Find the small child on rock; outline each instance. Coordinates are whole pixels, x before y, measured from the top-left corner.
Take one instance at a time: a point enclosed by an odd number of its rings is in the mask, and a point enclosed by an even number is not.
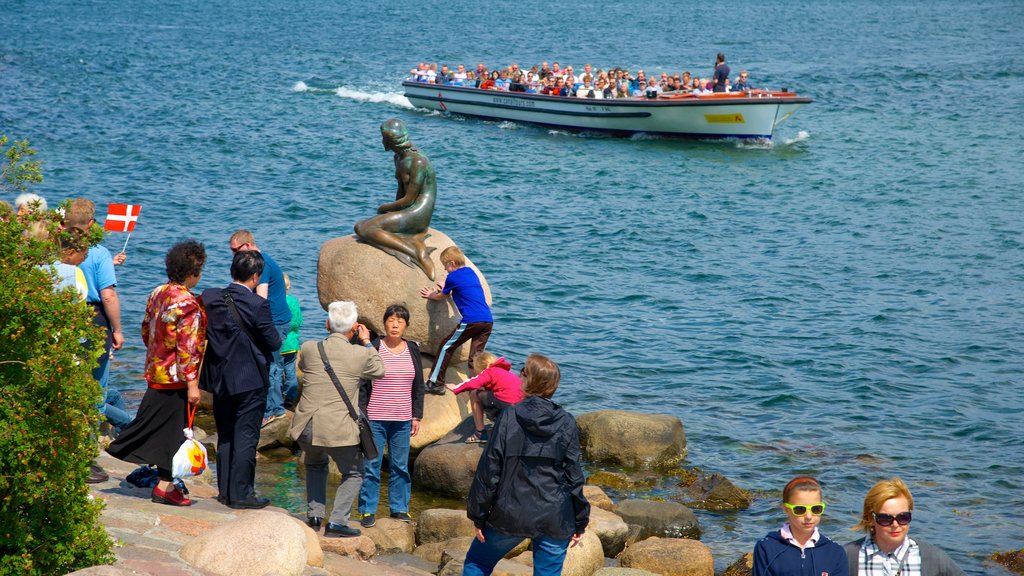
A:
[[[455,394],[469,390],[472,413],[476,432],[465,441],[469,443],[486,443],[487,435],[484,425],[484,414],[493,421],[501,409],[516,404],[524,398],[521,379],[511,372],[511,364],[503,357],[498,357],[488,352],[483,352],[475,358],[474,368],[479,374],[460,385],[449,384],[445,386]]]

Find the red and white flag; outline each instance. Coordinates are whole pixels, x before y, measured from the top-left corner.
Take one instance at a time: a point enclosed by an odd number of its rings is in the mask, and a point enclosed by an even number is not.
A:
[[[133,232],[141,209],[141,205],[119,204],[112,203],[108,205],[108,213],[103,227],[107,230],[119,232]]]

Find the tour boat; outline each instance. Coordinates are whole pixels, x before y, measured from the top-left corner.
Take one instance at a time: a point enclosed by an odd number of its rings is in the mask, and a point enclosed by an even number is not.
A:
[[[405,95],[414,106],[446,112],[489,119],[514,121],[577,131],[594,131],[625,135],[643,133],[685,138],[747,138],[770,139],[776,127],[791,116],[797,109],[813,100],[784,90],[715,93],[704,95],[666,93],[654,98],[636,97],[613,99],[595,99],[479,89],[474,87],[432,84],[406,80],[403,84]]]

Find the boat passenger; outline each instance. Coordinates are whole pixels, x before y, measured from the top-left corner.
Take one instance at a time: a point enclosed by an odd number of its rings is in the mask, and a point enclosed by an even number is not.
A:
[[[560,77],[564,75],[561,69],[559,62],[555,61],[552,64],[551,74],[556,77]]]
[[[592,83],[591,77],[589,76],[584,76],[582,84],[575,92],[575,96],[579,98],[595,98],[595,89]]]
[[[642,82],[646,88],[647,83],[647,79],[644,71],[640,69],[634,79],[632,79],[630,87],[633,92],[636,92],[640,87],[640,83]]]
[[[615,98],[615,87],[614,83],[603,80],[599,80],[599,84],[597,86],[601,93],[601,97],[606,99]]]
[[[539,74],[541,80],[545,79],[551,75],[551,70],[547,61],[544,61],[540,69]]]
[[[648,84],[646,89],[644,92],[645,97],[653,99],[658,97],[661,93],[661,88],[657,77],[653,77]]]
[[[622,80],[619,84],[615,92],[615,98],[626,98],[630,97],[631,93],[630,94],[629,84],[627,80]]]
[[[513,78],[509,86],[509,91],[516,92],[526,92],[526,82],[524,78],[522,73],[517,73]]]
[[[412,75],[414,81],[426,83],[428,80],[428,74],[429,68],[427,63],[420,62],[418,66],[410,71],[410,75]]]
[[[555,96],[569,96],[569,89],[564,78],[558,78],[555,85],[554,89],[551,94]]]
[[[501,70],[497,78],[492,78],[494,81],[494,90],[508,91],[511,85],[511,81],[507,70]]]
[[[452,84],[453,80],[453,76],[449,69],[447,65],[442,65],[440,72],[436,75],[436,83],[441,84],[448,85]]]
[[[749,91],[754,89],[752,85],[750,85],[748,77],[748,72],[745,70],[741,70],[737,82],[733,86],[733,91],[738,91],[742,92]]]
[[[576,81],[582,85],[585,77],[589,76],[593,79],[595,75],[592,71],[592,66],[590,63],[586,63],[584,67],[584,71],[576,77]]]
[[[639,81],[635,89],[631,89],[631,95],[637,97],[643,97],[646,91],[647,85],[646,81]]]
[[[497,71],[491,72],[490,77],[487,76],[485,70],[485,75],[483,76],[481,81],[478,87],[483,90],[491,90],[495,89],[495,81],[499,76]]]
[[[466,85],[468,77],[467,73],[463,64],[459,64],[455,73],[452,75],[453,85],[462,86]]]
[[[526,86],[525,92],[533,94],[539,93],[540,89],[540,85],[539,81],[531,81]]]
[[[717,55],[714,73],[714,82],[712,88],[713,92],[723,92],[727,91],[727,80],[730,73],[730,69],[726,62],[726,56],[722,53],[718,53]]]

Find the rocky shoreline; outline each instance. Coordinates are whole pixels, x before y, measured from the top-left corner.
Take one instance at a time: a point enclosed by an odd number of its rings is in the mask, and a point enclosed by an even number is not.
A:
[[[116,544],[114,565],[92,567],[75,574],[267,574],[426,575],[449,576],[461,574],[463,558],[475,531],[463,509],[433,508],[421,511],[412,525],[385,517],[357,538],[326,538],[305,526],[304,515],[273,507],[258,511],[235,511],[217,502],[212,472],[186,480],[196,504],[185,509],[150,503],[148,489],[133,487],[124,478],[136,467],[103,454],[99,459],[110,475],[109,481],[92,486],[93,495],[106,503],[102,521]],[[600,576],[657,574],[687,576],[714,576],[714,563],[710,549],[698,540],[701,529],[691,509],[677,502],[631,499],[614,502],[597,483],[613,488],[676,472],[687,451],[683,424],[676,417],[616,411],[599,411],[578,416],[585,459],[613,469],[595,473],[584,492],[592,505],[591,523],[582,544],[569,552],[564,573],[568,576]],[[465,500],[483,446],[463,442],[472,425],[465,399],[450,394],[426,397],[424,426],[415,442],[414,482],[415,490]],[[712,509],[747,507],[750,494],[715,476],[688,479],[696,503],[708,503]],[[261,458],[292,458],[286,418],[265,427],[260,443]],[[530,553],[525,545],[500,564],[494,574],[532,574]],[[198,436],[213,452],[217,439],[200,432]]]

